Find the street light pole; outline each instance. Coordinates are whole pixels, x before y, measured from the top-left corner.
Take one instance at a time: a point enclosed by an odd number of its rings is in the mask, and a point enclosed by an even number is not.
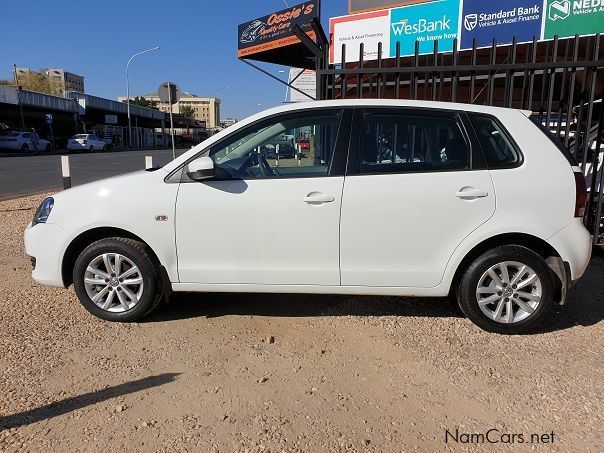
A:
[[[129,58],[126,68],[127,99],[127,105],[128,127],[128,145],[130,149],[132,146],[131,123],[130,107],[129,84],[129,65],[134,58],[142,54],[156,50],[158,50],[161,48],[158,46],[153,48],[152,48],[136,53]]]

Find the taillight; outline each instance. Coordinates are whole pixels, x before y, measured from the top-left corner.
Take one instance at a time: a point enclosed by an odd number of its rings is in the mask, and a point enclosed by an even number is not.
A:
[[[585,214],[587,202],[587,192],[586,181],[584,176],[582,172],[574,172],[576,191],[575,217],[576,218],[583,218]]]

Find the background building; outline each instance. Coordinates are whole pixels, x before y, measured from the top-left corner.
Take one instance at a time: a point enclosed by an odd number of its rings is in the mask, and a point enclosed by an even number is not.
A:
[[[186,92],[182,92],[179,101],[173,107],[173,114],[182,114],[186,107],[190,107],[194,115],[194,119],[203,123],[207,129],[211,129],[220,126],[220,110],[221,100],[213,97],[202,97]],[[169,112],[169,104],[161,102],[156,92],[141,96],[146,99],[157,103],[157,108],[163,112]],[[127,97],[122,96],[117,99],[123,102],[127,101]]]
[[[34,72],[44,75],[57,81],[63,92],[74,91],[81,93],[85,93],[84,80],[84,76],[73,73],[60,68],[42,68],[37,71],[32,70],[28,68],[16,68],[17,76],[26,75],[29,73]]]
[[[228,118],[226,119],[221,121],[220,123],[220,127],[225,128],[229,127],[237,123],[238,121],[237,119],[233,118]]]

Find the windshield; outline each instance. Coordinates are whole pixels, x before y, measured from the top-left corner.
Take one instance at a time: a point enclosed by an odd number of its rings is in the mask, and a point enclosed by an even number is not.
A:
[[[78,134],[80,135],[76,135],[71,138],[73,139],[85,139],[89,136],[84,134]]]

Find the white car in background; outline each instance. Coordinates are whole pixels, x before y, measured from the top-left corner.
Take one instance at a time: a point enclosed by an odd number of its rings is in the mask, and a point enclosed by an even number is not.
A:
[[[264,292],[433,297],[455,297],[464,313],[486,331],[508,334],[526,333],[551,319],[557,305],[565,303],[567,291],[584,273],[591,257],[592,239],[583,222],[587,198],[585,179],[572,156],[519,110],[449,103],[385,100],[347,100],[304,103],[275,108],[247,119],[213,136],[161,168],[115,177],[60,192],[44,200],[25,231],[25,248],[33,264],[33,279],[41,284],[73,288],[84,307],[95,316],[110,321],[136,321],[147,315],[171,292]],[[312,146],[305,159],[269,159],[259,150],[281,136],[295,135],[304,129]]]
[[[38,137],[38,142],[37,151],[52,151],[52,144],[48,141],[40,138],[34,133],[30,132],[8,131],[6,132],[0,132],[0,149],[20,150],[24,152],[36,151],[32,137]]]
[[[69,151],[95,151],[99,150],[103,151],[107,149],[107,144],[97,136],[93,134],[77,134],[72,137],[68,140],[67,149]]]

